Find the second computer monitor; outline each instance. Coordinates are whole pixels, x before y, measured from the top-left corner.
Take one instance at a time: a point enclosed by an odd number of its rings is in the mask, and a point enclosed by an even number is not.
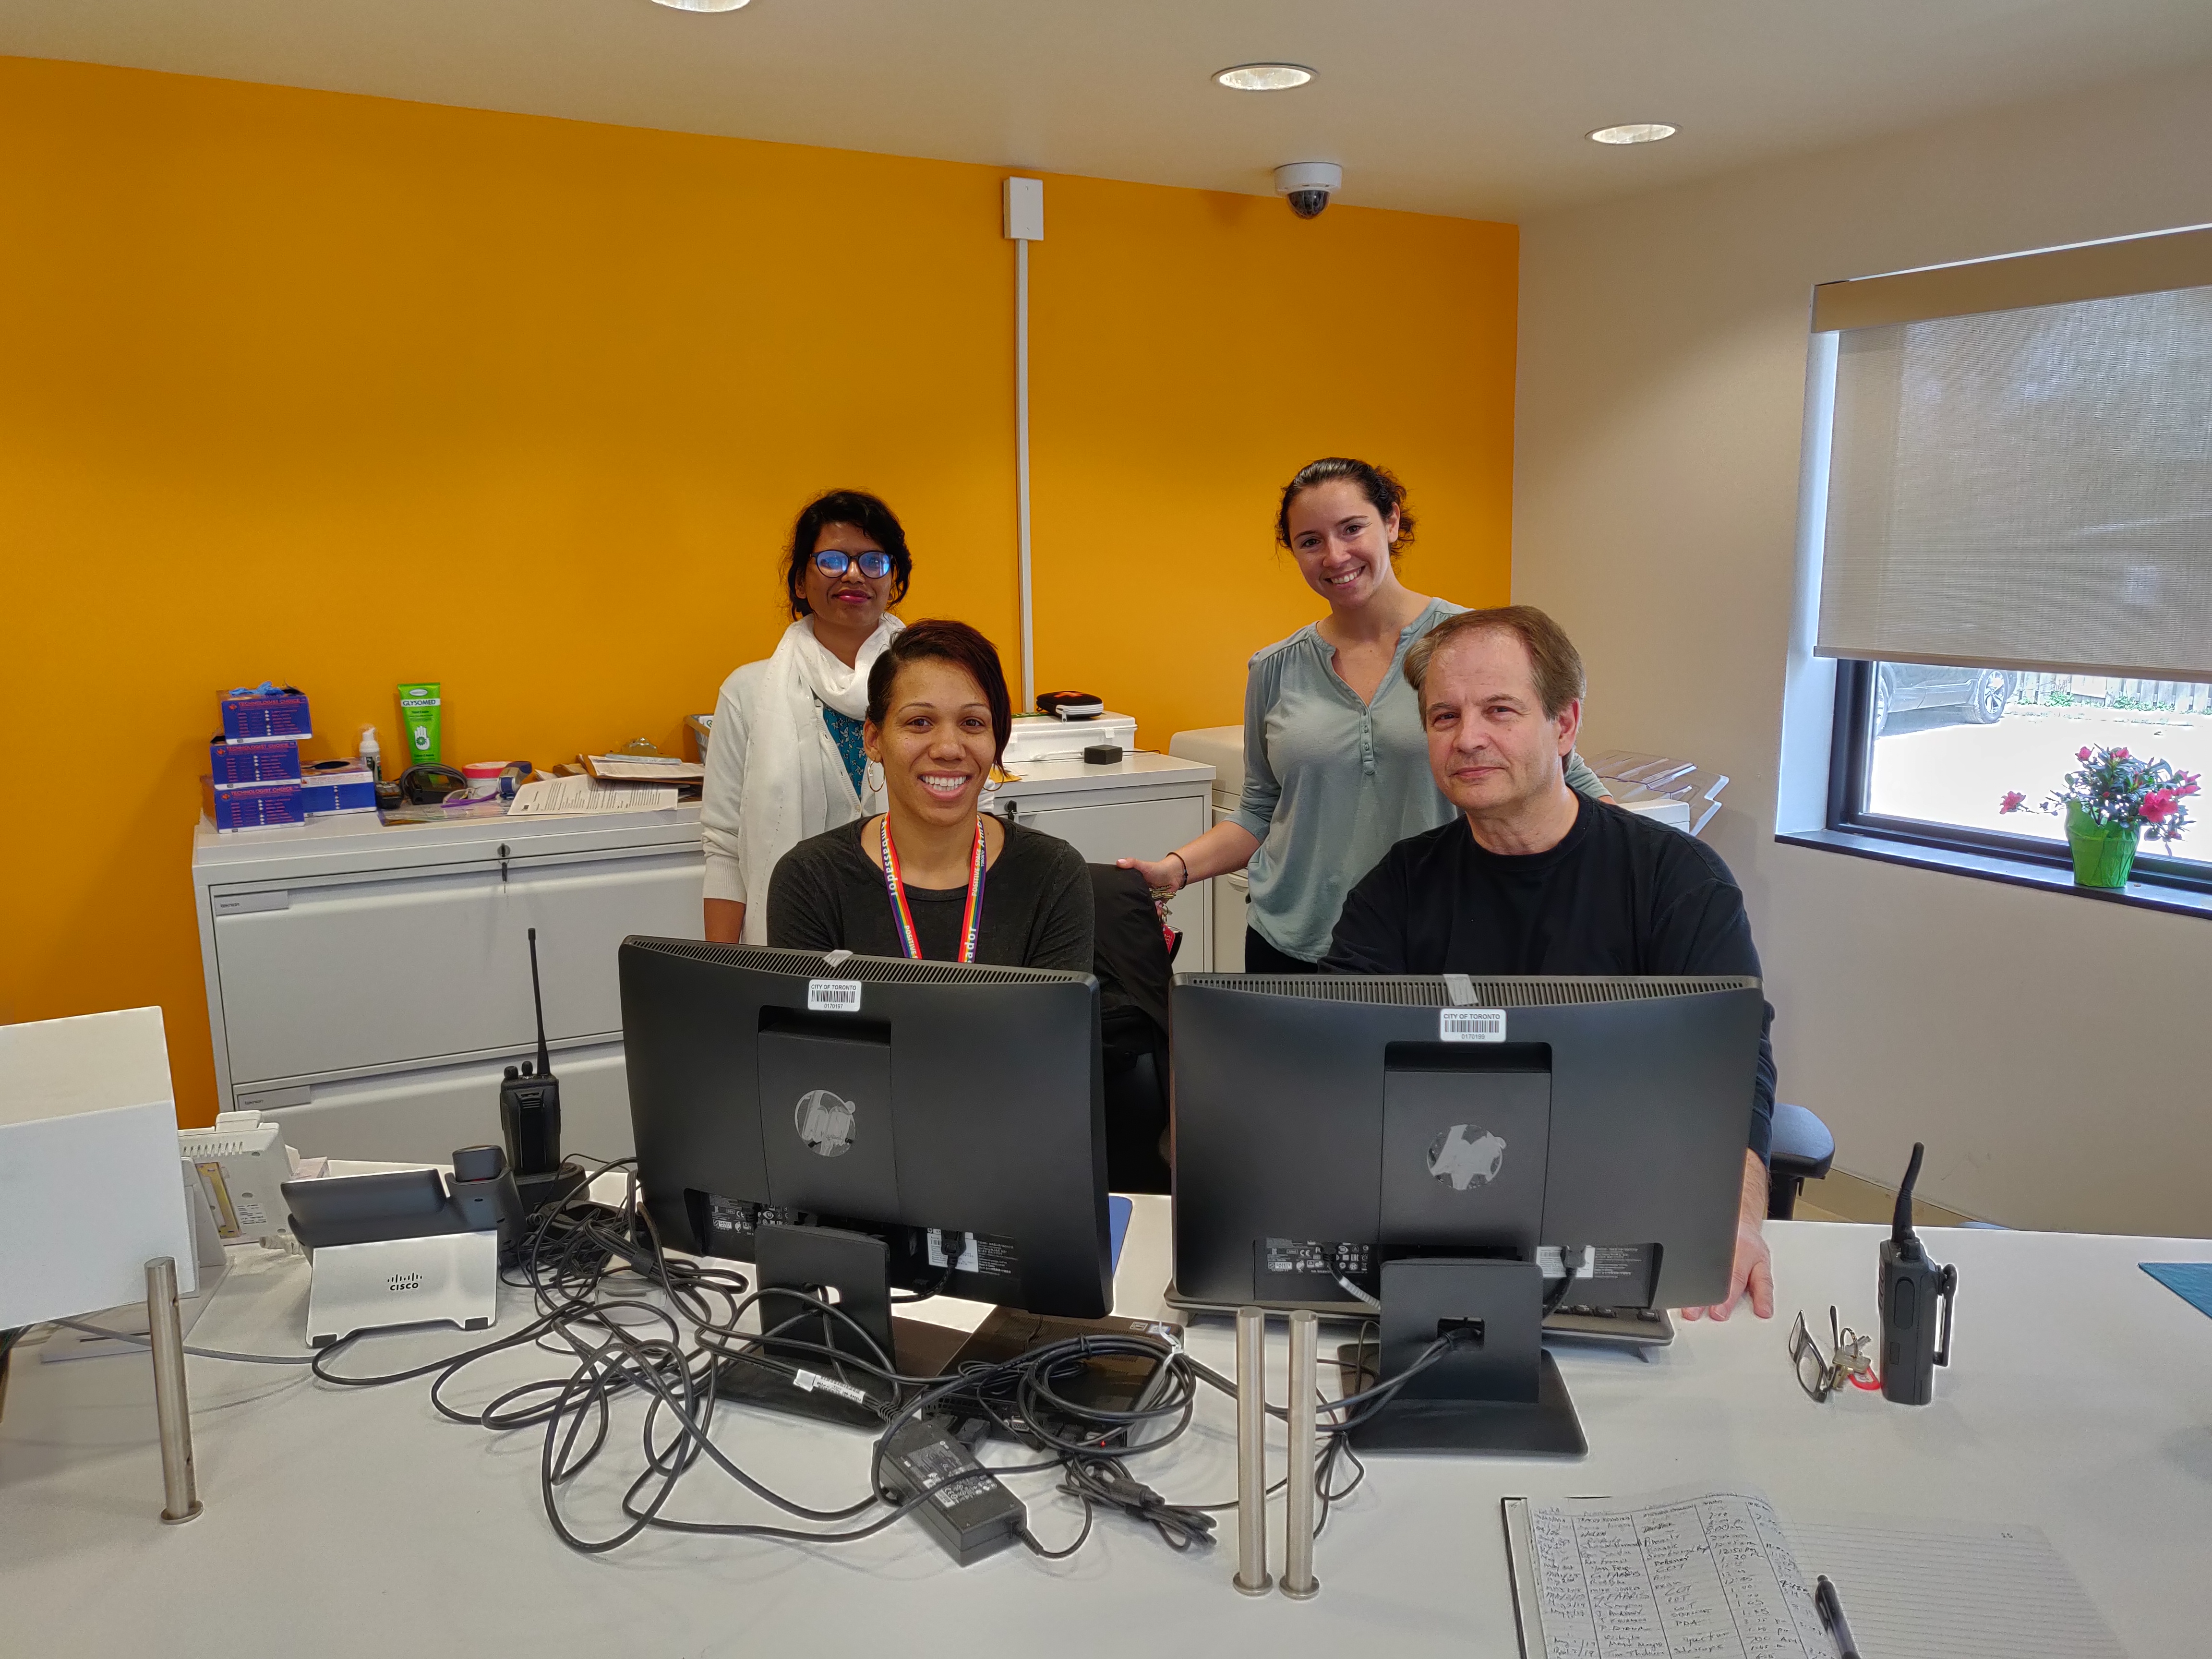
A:
[[[1173,992],[1176,1299],[1200,1305],[1284,1304],[1349,1310],[1379,1291],[1382,1265],[1394,1259],[1455,1255],[1542,1262],[1555,1282],[1565,1252],[1577,1267],[1570,1302],[1624,1308],[1705,1305],[1727,1293],[1765,1009],[1759,981],[1747,978],[1404,978],[1200,975],[1182,976]]]

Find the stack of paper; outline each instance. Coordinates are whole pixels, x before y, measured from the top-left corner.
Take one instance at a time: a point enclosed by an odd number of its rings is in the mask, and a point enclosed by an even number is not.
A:
[[[704,764],[659,755],[610,754],[606,755],[583,755],[579,757],[589,775],[610,782],[686,783],[702,782],[705,774]]]
[[[601,782],[584,775],[540,779],[520,786],[507,811],[513,816],[578,816],[598,813],[672,809],[678,803],[678,789],[673,786],[632,786]]]

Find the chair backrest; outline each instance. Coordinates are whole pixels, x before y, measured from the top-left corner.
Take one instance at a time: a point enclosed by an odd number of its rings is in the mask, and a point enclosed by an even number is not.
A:
[[[1171,954],[1149,890],[1137,872],[1111,866],[1091,865],[1095,913],[1094,970],[1100,982],[1101,1038],[1109,1187],[1115,1192],[1168,1193],[1172,1188],[1166,1155],[1169,998],[1172,977]]]
[[[1117,1008],[1132,1008],[1141,1012],[1157,1028],[1159,1042],[1166,1040],[1172,967],[1156,908],[1143,878],[1136,872],[1109,865],[1089,865],[1095,906],[1094,969],[1100,981],[1102,1017],[1110,1017]]]

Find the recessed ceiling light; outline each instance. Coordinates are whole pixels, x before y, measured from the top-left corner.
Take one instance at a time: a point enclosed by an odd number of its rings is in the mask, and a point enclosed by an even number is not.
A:
[[[1653,143],[1674,136],[1678,129],[1673,125],[1662,123],[1639,123],[1605,127],[1591,131],[1586,136],[1593,141],[1607,145],[1627,145]]]
[[[1256,63],[1233,66],[1217,72],[1213,77],[1218,83],[1232,89],[1261,92],[1288,89],[1304,85],[1314,78],[1314,70],[1302,66],[1279,63]]]
[[[750,0],[655,0],[655,3],[673,9],[693,12],[709,13],[728,12],[742,9]]]

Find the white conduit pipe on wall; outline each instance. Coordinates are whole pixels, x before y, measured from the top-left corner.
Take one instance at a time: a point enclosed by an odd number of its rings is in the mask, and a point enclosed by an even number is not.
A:
[[[1033,710],[1036,698],[1031,550],[1029,368],[1029,243],[1042,239],[1042,180],[1010,176],[1004,180],[1004,234],[1016,244],[1015,337],[1018,542],[1021,690],[1017,713]]]

